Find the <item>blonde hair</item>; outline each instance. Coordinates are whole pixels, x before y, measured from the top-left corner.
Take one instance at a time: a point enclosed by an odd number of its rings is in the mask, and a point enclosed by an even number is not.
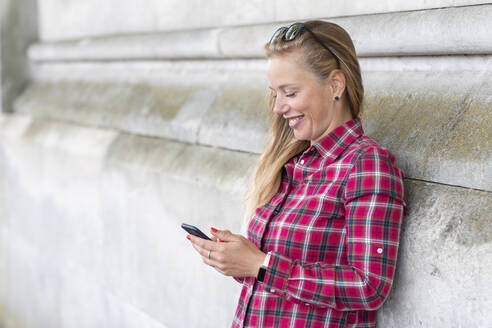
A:
[[[275,99],[273,94],[270,90],[269,100],[270,124],[270,136],[265,148],[259,159],[251,186],[246,195],[246,221],[248,221],[257,208],[261,207],[268,203],[277,192],[281,182],[283,165],[291,158],[307,149],[311,143],[307,140],[296,140],[292,131],[287,122],[282,116],[274,114]],[[340,69],[344,74],[346,81],[346,87],[343,94],[350,108],[353,119],[359,115],[364,93],[359,63],[351,37],[343,28],[336,24],[317,20],[303,22],[339,59]],[[324,81],[334,69],[338,68],[337,60],[305,30],[293,40],[287,42],[280,37],[271,43],[265,44],[264,51],[267,59],[276,56],[288,54],[301,49],[301,54],[307,67],[311,70],[320,81]]]

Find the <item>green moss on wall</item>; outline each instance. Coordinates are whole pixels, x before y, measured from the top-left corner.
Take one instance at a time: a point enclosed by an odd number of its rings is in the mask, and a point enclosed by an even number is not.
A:
[[[172,120],[177,114],[186,101],[192,96],[196,89],[191,87],[186,88],[175,86],[146,84],[142,83],[138,84],[120,83],[73,82],[53,83],[44,82],[31,84],[17,102],[15,107],[21,111],[28,112],[34,115],[64,119],[77,122],[107,125],[112,122],[135,116],[152,116],[159,117],[165,120]]]
[[[207,122],[219,121],[224,122],[232,121],[237,122],[242,122],[242,125],[257,125],[266,129],[268,125],[268,105],[267,91],[263,88],[251,88],[229,87],[223,90],[212,105],[206,116]]]
[[[483,100],[471,99],[465,95],[460,96],[440,95],[404,95],[398,94],[387,96],[368,94],[365,100],[365,107],[362,117],[368,134],[390,148],[404,149],[405,151],[424,154],[424,162],[430,158],[442,157],[451,160],[483,160],[491,157],[491,146],[490,148],[492,118],[490,114],[491,104]]]

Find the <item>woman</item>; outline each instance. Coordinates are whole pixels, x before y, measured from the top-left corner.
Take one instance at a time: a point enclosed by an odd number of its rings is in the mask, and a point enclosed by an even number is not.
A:
[[[392,154],[364,135],[359,115],[363,96],[363,89],[359,65],[350,35],[338,25],[321,21],[310,21],[279,28],[265,46],[271,95],[272,135],[260,159],[249,195],[252,210],[248,228],[248,238],[223,230],[211,229],[214,239],[209,241],[192,236],[187,237],[206,263],[224,275],[232,276],[243,285],[232,327],[375,327],[376,310],[383,304],[391,288],[395,270],[402,220],[406,207],[403,198],[403,173],[395,166]]]

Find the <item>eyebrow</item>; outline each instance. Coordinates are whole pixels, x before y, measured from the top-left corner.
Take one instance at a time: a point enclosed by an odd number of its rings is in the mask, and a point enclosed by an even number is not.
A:
[[[284,89],[284,88],[289,86],[293,86],[296,85],[291,83],[289,84],[284,84],[279,86],[279,89]],[[268,87],[272,90],[274,89],[270,86]]]

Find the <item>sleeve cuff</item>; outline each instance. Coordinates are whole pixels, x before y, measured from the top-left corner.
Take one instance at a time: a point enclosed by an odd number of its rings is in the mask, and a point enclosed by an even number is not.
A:
[[[335,290],[336,268],[323,267],[318,265],[311,265],[307,267],[302,267],[296,262],[277,253],[271,252],[270,264],[265,273],[263,284],[264,289],[269,292],[281,296],[294,303],[325,308],[334,306],[335,302]]]
[[[288,258],[276,253],[272,252],[271,253],[269,264],[266,270],[265,276],[263,282],[264,288],[273,292],[277,291],[283,293],[287,286],[287,282],[290,275],[292,261]]]

